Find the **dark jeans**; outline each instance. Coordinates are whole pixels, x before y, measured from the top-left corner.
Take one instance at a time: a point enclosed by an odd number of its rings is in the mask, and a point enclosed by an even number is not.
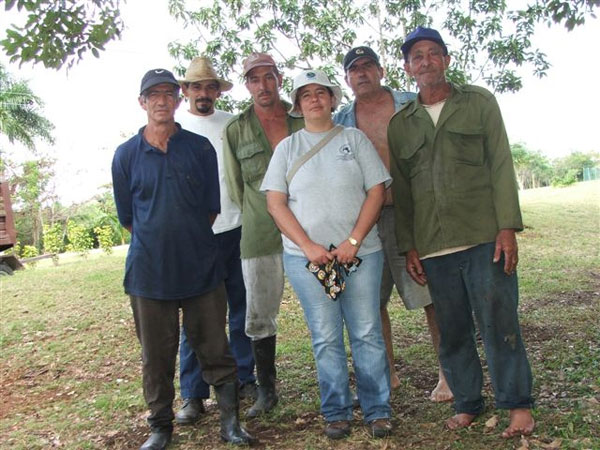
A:
[[[446,378],[455,397],[454,407],[457,413],[479,414],[485,406],[481,394],[483,376],[479,357],[476,347],[473,317],[474,312],[483,341],[489,370],[494,390],[496,407],[505,409],[532,408],[532,375],[521,336],[517,313],[518,299],[518,282],[516,274],[508,276],[503,272],[504,258],[493,264],[494,243],[487,243],[456,253],[423,260],[441,337],[439,355]]]
[[[182,309],[184,326],[188,331],[188,338],[204,369],[203,376],[208,383],[216,386],[237,380],[236,363],[230,351],[225,330],[226,305],[224,284],[220,284],[216,289],[196,297],[180,300],[157,300],[134,296],[130,296],[137,335],[141,345],[142,355],[143,389],[146,402],[150,410],[148,421],[153,430],[172,430],[174,389],[175,365],[179,340],[179,309]]]
[[[240,252],[241,226],[236,229],[214,235],[218,243],[220,255],[223,261],[225,269],[225,285],[229,310],[229,343],[238,368],[238,377],[242,384],[255,382],[254,369],[254,360],[251,347],[251,340],[245,333],[246,295],[241,267]],[[182,398],[209,398],[209,387],[202,377],[202,370],[194,352],[190,346],[184,329],[182,328],[180,346],[180,386]]]

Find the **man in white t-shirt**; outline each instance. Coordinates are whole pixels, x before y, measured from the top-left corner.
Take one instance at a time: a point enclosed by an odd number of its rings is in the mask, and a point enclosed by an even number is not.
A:
[[[217,157],[219,176],[221,211],[213,224],[212,228],[218,242],[220,255],[225,269],[225,280],[229,309],[229,337],[231,350],[237,363],[241,397],[256,398],[256,386],[254,373],[254,362],[250,338],[245,334],[246,292],[242,275],[240,255],[241,221],[241,211],[230,199],[224,177],[222,145],[222,132],[226,124],[233,115],[227,112],[215,109],[215,101],[220,97],[221,92],[230,90],[234,85],[218,76],[209,59],[204,57],[197,57],[192,60],[184,79],[180,81],[188,105],[187,109],[181,108],[175,119],[185,129],[208,138],[215,149]],[[196,422],[204,411],[203,399],[209,398],[209,387],[202,378],[202,373],[195,354],[189,346],[184,330],[182,329],[180,348],[180,384],[181,394],[184,401],[182,409],[176,414],[176,422],[180,424],[190,424]]]

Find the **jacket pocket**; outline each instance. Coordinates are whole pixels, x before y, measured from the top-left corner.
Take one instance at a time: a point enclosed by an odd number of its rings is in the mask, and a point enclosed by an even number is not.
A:
[[[242,177],[244,181],[249,183],[257,180],[263,177],[267,167],[268,163],[265,150],[259,145],[255,143],[250,143],[240,147],[237,153],[238,159],[240,163],[242,173]]]
[[[413,197],[417,200],[420,195],[425,192],[430,192],[433,188],[432,183],[431,164],[428,150],[425,145],[425,137],[422,133],[414,139],[407,141],[401,149],[401,158],[405,160],[409,171],[409,175]]]
[[[484,161],[484,133],[482,128],[472,127],[447,127],[448,137],[451,143],[451,158],[458,163],[479,166],[483,165]]]

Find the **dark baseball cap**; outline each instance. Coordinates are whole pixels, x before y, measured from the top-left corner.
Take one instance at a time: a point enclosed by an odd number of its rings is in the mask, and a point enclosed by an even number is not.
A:
[[[439,32],[435,29],[418,26],[417,28],[407,35],[405,40],[401,47],[401,50],[406,60],[410,51],[410,50],[414,44],[422,40],[429,40],[437,43],[443,47],[444,54],[448,55],[448,49]]]
[[[343,66],[345,71],[347,72],[354,62],[361,58],[366,57],[371,59],[375,61],[378,66],[380,65],[378,56],[370,47],[366,46],[360,46],[351,49],[345,56],[343,60]]]
[[[147,72],[142,79],[141,84],[140,91],[140,95],[149,88],[159,84],[168,83],[174,85],[178,88],[180,87],[179,83],[175,78],[172,72],[165,69],[154,69]]]

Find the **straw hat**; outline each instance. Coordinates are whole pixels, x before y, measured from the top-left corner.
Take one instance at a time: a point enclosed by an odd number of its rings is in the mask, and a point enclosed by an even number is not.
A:
[[[205,57],[196,57],[191,62],[186,72],[184,79],[180,80],[180,83],[191,83],[210,80],[218,81],[221,91],[227,91],[233,88],[233,84],[225,80],[218,76],[209,58]]]

